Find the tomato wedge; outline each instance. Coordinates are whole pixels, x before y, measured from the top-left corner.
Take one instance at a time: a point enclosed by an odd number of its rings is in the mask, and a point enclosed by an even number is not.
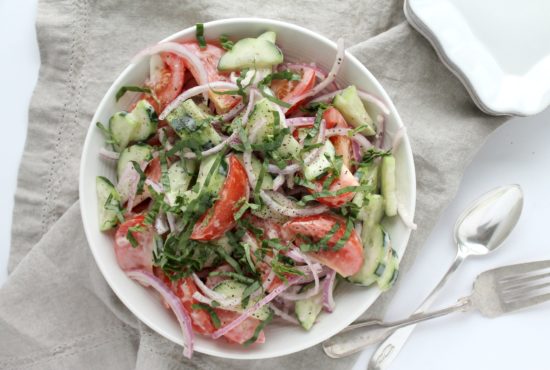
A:
[[[206,47],[201,49],[197,42],[193,41],[194,42],[184,42],[183,44],[194,54],[198,56],[206,70],[209,82],[220,81],[229,81],[228,75],[219,73],[217,68],[218,62],[221,57],[225,52],[225,50],[215,45],[208,43]],[[210,91],[209,96],[215,107],[218,114],[226,113],[238,103],[241,99],[228,95],[221,95]],[[195,78],[195,80],[198,80],[197,72],[192,69],[189,69]]]
[[[219,238],[227,231],[234,227],[236,223],[234,216],[242,204],[243,199],[247,200],[249,196],[249,191],[247,175],[243,166],[234,154],[229,157],[229,168],[226,180],[223,185],[218,199],[214,204],[213,208],[205,213],[199,220],[194,227],[191,238],[195,240],[210,240]]]
[[[316,79],[315,70],[305,67],[302,70],[300,81],[276,80],[272,81],[271,88],[277,98],[293,106],[288,109],[287,113],[290,113],[298,107],[302,101],[301,100],[297,100],[300,96],[313,88]]]
[[[348,169],[351,168],[351,138],[347,136],[334,136],[330,138],[330,139],[335,148],[337,155],[343,156],[343,163]],[[323,118],[325,119],[327,129],[338,128],[349,128],[349,126],[342,115],[337,109],[333,107],[329,107],[323,114]]]
[[[193,298],[193,294],[198,290],[192,278],[189,277],[175,281],[171,281],[160,268],[154,267],[154,274],[168,286],[180,300],[185,309],[189,314],[191,318],[193,330],[201,334],[211,334],[215,329],[210,316],[206,311],[199,309],[193,309],[192,304],[200,303]],[[165,303],[166,308],[170,307]]]
[[[349,238],[341,249],[334,251],[330,249],[343,237],[346,227],[346,220],[336,215],[328,214],[322,214],[313,216],[299,217],[287,222],[284,226],[289,232],[293,234],[297,243],[301,245],[300,235],[309,237],[316,241],[318,241],[328,234],[334,225],[338,224],[340,227],[328,242],[329,249],[325,251],[313,252],[307,252],[320,262],[338,272],[341,276],[346,277],[354,274],[359,271],[364,261],[363,252],[363,247],[360,239],[355,230],[353,229]]]
[[[260,323],[258,319],[251,317],[249,317],[235,328],[227,332],[224,336],[228,341],[240,344],[242,344],[248,340],[254,335],[256,328]],[[215,311],[220,320],[222,327],[230,323],[236,319],[241,315],[240,313],[219,309],[215,309]],[[265,342],[265,335],[262,329],[255,343],[260,344]]]
[[[144,220],[144,215],[138,215],[128,219],[119,226],[115,234],[115,244],[114,248],[117,261],[122,270],[126,271],[134,269],[144,269],[152,272],[152,259],[153,235],[151,227],[143,224]],[[128,238],[129,228],[134,227],[140,231],[130,231],[135,247]]]
[[[160,55],[164,65],[158,72],[158,75],[150,76],[150,80],[145,83],[155,94],[158,100],[158,103],[150,94],[143,94],[141,98],[147,100],[155,109],[158,114],[181,93],[183,86],[185,74],[185,66],[182,58],[172,53],[161,53]]]
[[[329,185],[328,191],[335,192],[344,188],[352,186],[359,186],[359,182],[347,167],[343,164],[341,171],[340,176],[334,181]],[[348,192],[336,196],[320,197],[316,199],[319,202],[333,208],[337,208],[342,206],[351,201],[356,194],[353,192]],[[317,192],[323,191],[323,180],[319,180],[315,182],[317,188]],[[315,193],[313,190],[309,189],[310,193]]]

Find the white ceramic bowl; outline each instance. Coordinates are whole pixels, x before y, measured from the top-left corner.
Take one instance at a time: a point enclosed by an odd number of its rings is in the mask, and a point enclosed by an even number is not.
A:
[[[129,65],[114,82],[102,100],[90,124],[83,150],[80,172],[80,201],[84,227],[91,250],[100,269],[108,283],[119,298],[138,318],[155,331],[174,342],[183,344],[179,326],[171,312],[165,309],[157,295],[126,277],[117,264],[114,252],[112,235],[100,232],[98,225],[95,179],[99,174],[114,179],[115,175],[114,166],[99,157],[99,149],[105,145],[102,133],[94,126],[97,121],[107,123],[112,114],[126,108],[130,97],[115,103],[115,94],[122,85],[141,85],[148,72],[148,61],[144,60],[136,65]],[[309,332],[286,324],[270,324],[266,330],[266,343],[248,348],[228,344],[223,340],[213,340],[196,334],[195,351],[224,358],[243,359],[256,359],[276,357],[299,351],[315,345],[335,334],[359,317],[375,300],[381,293],[376,287],[364,288],[342,283],[335,293],[336,309],[332,314],[321,314],[319,321]],[[286,60],[314,62],[326,69],[330,69],[336,53],[336,44],[324,37],[304,28],[283,22],[265,19],[244,18],[214,21],[205,24],[205,35],[210,39],[217,39],[223,32],[236,39],[244,37],[254,37],[264,31],[273,29],[277,34],[277,42],[283,50]],[[387,125],[390,135],[403,125],[397,111],[382,87],[370,72],[351,54],[347,53],[337,80],[343,85],[353,83],[359,88],[377,95],[390,107],[391,113],[387,119]],[[406,136],[396,153],[398,197],[410,214],[414,215],[416,189],[414,165],[409,141]],[[406,247],[411,232],[396,218],[387,224],[387,230],[392,238],[394,247],[401,258]],[[163,40],[194,39],[195,27],[190,27]]]

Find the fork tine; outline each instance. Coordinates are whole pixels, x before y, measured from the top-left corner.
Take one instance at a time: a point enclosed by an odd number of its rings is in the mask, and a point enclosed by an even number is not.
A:
[[[524,298],[516,299],[509,302],[504,302],[504,307],[507,312],[521,309],[545,302],[550,300],[550,293]]]
[[[510,271],[510,266],[507,266],[495,269],[493,271],[501,284],[507,283],[523,277],[528,273],[550,268],[550,260],[544,260],[546,261],[541,261],[518,264],[513,266],[513,272]]]
[[[518,289],[512,291],[508,291],[503,293],[503,299],[510,301],[516,299],[526,298],[534,293],[538,290],[550,287],[550,282],[545,282],[547,283],[542,283],[537,285],[525,286]],[[542,293],[541,291],[536,293]]]
[[[528,275],[524,277],[518,278],[500,284],[500,286],[504,292],[511,291],[515,290],[519,288],[523,288],[529,286],[526,283],[542,280],[546,279],[546,278],[550,277],[550,272],[537,275]]]

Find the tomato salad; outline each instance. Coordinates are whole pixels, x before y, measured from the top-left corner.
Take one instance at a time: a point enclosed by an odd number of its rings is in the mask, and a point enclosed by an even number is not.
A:
[[[96,179],[100,230],[114,232],[114,250],[119,266],[133,279],[156,290],[178,319],[184,338],[184,354],[191,358],[195,333],[243,345],[260,344],[267,340],[263,329],[275,317],[310,330],[323,310],[327,314],[335,310],[334,290],[338,284],[376,285],[382,290],[390,288],[398,274],[398,258],[381,223],[384,217],[400,216],[408,226],[415,227],[396,198],[394,149],[399,143],[402,130],[393,135],[393,145],[388,145],[383,123],[390,111],[380,99],[351,85],[342,89],[335,80],[346,55],[340,39],[334,64],[328,73],[312,62],[287,63],[272,31],[233,42],[226,36],[206,42],[200,23],[195,40],[163,42],[143,51],[135,59],[149,58],[150,72],[142,86],[123,86],[116,95],[117,100],[130,91],[127,110],[113,114],[107,125],[98,123],[110,147],[101,149],[100,155],[116,166],[116,182],[100,176]]]

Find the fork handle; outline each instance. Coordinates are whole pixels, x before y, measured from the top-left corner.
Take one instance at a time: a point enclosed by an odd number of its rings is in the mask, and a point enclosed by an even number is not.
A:
[[[470,297],[464,297],[458,301],[455,305],[440,310],[427,313],[415,314],[406,319],[389,323],[385,323],[379,320],[370,320],[353,324],[349,326],[341,332],[332,337],[323,343],[324,352],[330,357],[335,358],[339,358],[347,356],[357,352],[370,345],[380,342],[399,328],[418,323],[459,311],[466,312],[472,308]]]

